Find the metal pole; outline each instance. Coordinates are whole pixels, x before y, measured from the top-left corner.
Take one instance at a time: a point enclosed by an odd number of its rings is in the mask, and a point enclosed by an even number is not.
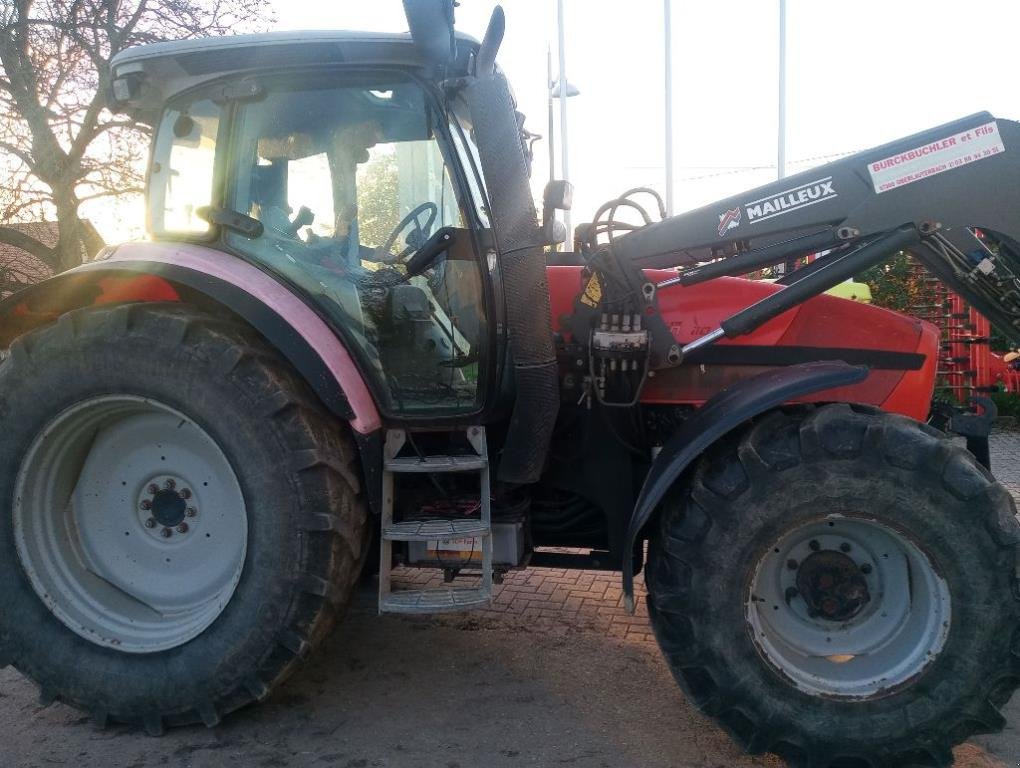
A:
[[[665,74],[665,200],[667,216],[674,216],[674,192],[673,127],[672,58],[672,39],[671,0],[664,0],[664,18],[665,38],[664,42]]]
[[[558,18],[559,76],[558,82],[560,102],[560,125],[561,139],[560,143],[561,163],[561,178],[569,181],[568,152],[567,110],[567,75],[565,67],[566,58],[565,53],[564,6],[564,0],[558,0],[557,14]],[[564,214],[564,222],[567,233],[567,249],[573,249],[573,234],[571,226],[571,215],[568,209]]]
[[[548,141],[549,173],[548,178],[551,182],[555,178],[554,121],[553,96],[552,89],[554,84],[552,74],[552,61],[551,44],[547,49],[547,83],[546,90],[547,94],[548,128]]]
[[[779,66],[778,107],[778,150],[777,157],[778,179],[785,178],[787,174],[786,169],[786,46],[787,42],[786,5],[786,0],[779,0]]]

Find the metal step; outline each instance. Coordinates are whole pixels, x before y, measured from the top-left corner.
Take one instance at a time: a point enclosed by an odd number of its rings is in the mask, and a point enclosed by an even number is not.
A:
[[[385,527],[382,534],[385,539],[392,541],[432,541],[466,537],[475,538],[489,535],[491,531],[489,524],[477,519],[443,519],[439,520],[413,521],[394,523]]]
[[[484,426],[461,427],[474,455],[444,455],[399,457],[409,438],[403,429],[387,430],[383,453],[381,528],[379,586],[379,613],[419,614],[470,610],[488,605],[491,600],[493,577],[492,571],[493,543],[491,524],[490,482]],[[426,542],[459,538],[480,540],[481,563],[471,565],[482,569],[480,584],[474,588],[448,586],[440,588],[421,590],[392,590],[393,541]],[[454,517],[440,519],[403,521],[394,520],[395,473],[478,472],[478,519]]]
[[[423,590],[402,590],[389,593],[380,602],[380,612],[411,614],[449,612],[475,609],[489,604],[491,600],[491,588],[483,586],[478,588],[451,587],[435,588]]]
[[[461,472],[481,471],[487,467],[487,458],[479,456],[434,456],[430,457],[406,457],[387,459],[384,463],[384,469],[389,472],[406,473]]]

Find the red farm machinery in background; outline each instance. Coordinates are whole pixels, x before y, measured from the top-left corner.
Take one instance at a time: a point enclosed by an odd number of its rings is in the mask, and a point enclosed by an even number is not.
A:
[[[932,323],[939,328],[941,341],[937,373],[937,387],[960,403],[967,403],[973,395],[984,396],[999,391],[1020,393],[1020,371],[1014,365],[1020,358],[1014,357],[1014,353],[992,351],[992,332],[989,320],[968,303],[961,295],[951,290],[938,278],[932,275],[919,263],[912,259],[910,276],[912,301],[908,310],[909,314]]]

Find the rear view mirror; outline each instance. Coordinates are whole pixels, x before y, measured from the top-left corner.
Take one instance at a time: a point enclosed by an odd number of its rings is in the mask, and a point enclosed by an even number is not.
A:
[[[551,180],[546,185],[543,196],[543,232],[545,244],[553,246],[557,246],[567,240],[568,236],[564,225],[555,218],[555,210],[570,210],[572,203],[573,187],[570,182],[563,180]]]
[[[543,196],[544,210],[570,210],[572,204],[573,186],[570,182],[563,180],[551,180],[546,185]]]

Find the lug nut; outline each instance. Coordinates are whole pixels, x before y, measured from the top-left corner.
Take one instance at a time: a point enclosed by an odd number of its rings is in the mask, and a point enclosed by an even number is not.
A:
[[[164,485],[166,489],[171,490],[176,487],[176,482],[172,478],[168,478],[165,482]]]
[[[150,517],[144,521],[145,528],[153,528],[156,526],[157,522],[155,519]]]
[[[787,562],[787,568],[790,570],[796,570],[799,566],[797,560],[790,558]]]
[[[791,600],[799,595],[799,591],[796,587],[790,586],[785,591],[785,599],[788,605]]]
[[[154,495],[158,492],[159,488],[156,484],[152,483],[148,485],[147,490],[149,494]]]
[[[140,502],[140,507],[144,510],[148,510],[152,508],[152,503],[149,499],[145,499]]]
[[[188,506],[185,513],[187,517],[192,518],[197,515],[197,508]]]
[[[809,546],[812,551],[820,551],[820,545],[817,540],[812,540],[809,542]]]
[[[181,498],[186,500],[190,498],[192,494],[191,490],[188,488],[184,488],[180,490],[179,495]]]
[[[181,522],[176,528],[177,532],[181,534],[187,533],[189,529],[187,523]]]
[[[873,569],[871,565],[867,563],[860,565],[860,570],[863,574],[867,575],[871,573]]]
[[[851,551],[851,546],[849,543],[845,542],[840,545],[840,549],[843,553],[847,553]]]
[[[164,527],[161,531],[161,535],[165,538],[169,538],[173,535],[173,531],[168,527]]]

